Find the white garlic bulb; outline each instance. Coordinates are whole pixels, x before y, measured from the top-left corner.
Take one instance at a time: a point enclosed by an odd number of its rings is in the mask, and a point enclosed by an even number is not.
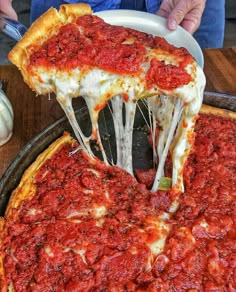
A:
[[[4,92],[1,88],[1,82],[0,85],[0,146],[6,143],[11,138],[13,131],[13,116],[14,118],[12,106],[10,102]]]

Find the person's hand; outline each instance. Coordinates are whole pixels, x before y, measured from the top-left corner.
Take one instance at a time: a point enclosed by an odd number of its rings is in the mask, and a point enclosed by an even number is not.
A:
[[[190,33],[193,34],[197,29],[199,27],[203,11],[204,11],[206,0],[163,0],[159,10],[157,11],[157,15],[167,18],[167,28],[171,30],[175,30],[179,24],[186,30]]]
[[[10,18],[17,20],[17,18],[18,18],[15,10],[13,9],[12,4],[12,0],[0,0],[0,11],[7,15]]]

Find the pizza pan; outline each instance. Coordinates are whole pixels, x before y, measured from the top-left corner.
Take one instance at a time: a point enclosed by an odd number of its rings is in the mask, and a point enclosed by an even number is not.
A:
[[[115,25],[124,26],[157,36],[165,37],[168,42],[177,47],[183,47],[187,48],[190,53],[194,56],[198,64],[203,68],[204,64],[204,60],[202,51],[199,45],[192,35],[185,30],[179,25],[175,31],[168,30],[166,26],[166,19],[157,15],[145,12],[132,10],[108,10],[106,11],[98,12],[94,14],[102,18],[106,22]]]
[[[3,216],[9,199],[12,192],[17,186],[24,171],[36,158],[39,154],[51,144],[54,140],[62,135],[64,131],[69,131],[73,136],[73,131],[66,117],[63,117],[45,129],[25,145],[23,149],[18,154],[7,169],[0,182],[0,216]],[[138,168],[143,169],[152,167],[152,152],[148,143],[146,121],[145,115],[147,116],[145,111],[146,109],[143,103],[139,104],[142,109],[137,111],[134,127],[133,153],[134,169]],[[110,126],[112,123],[112,119],[109,110],[107,108],[100,116],[99,122],[101,134],[104,144],[104,146],[109,156],[115,147],[114,146],[114,129]],[[204,103],[210,105],[231,110],[236,112],[236,96],[217,93],[207,91],[204,95]],[[86,129],[85,135],[88,135],[90,131],[90,118],[86,107],[83,104],[76,109],[76,117],[82,129]]]

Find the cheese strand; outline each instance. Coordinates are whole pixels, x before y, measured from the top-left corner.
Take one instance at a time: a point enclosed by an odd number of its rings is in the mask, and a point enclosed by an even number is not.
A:
[[[117,160],[116,165],[127,171],[131,174],[133,174],[132,156],[133,128],[134,121],[137,103],[136,99],[129,95],[129,99],[124,102],[122,96],[117,95],[111,99],[113,111],[112,115],[113,119],[116,138]],[[123,120],[123,106],[124,104],[125,116],[125,120]]]
[[[154,182],[152,189],[153,192],[156,192],[160,183],[160,180],[163,175],[164,164],[165,164],[166,159],[174,134],[176,128],[181,117],[181,116],[183,109],[183,101],[177,98],[172,119],[171,124],[165,145],[164,149],[160,157],[159,163]],[[176,184],[176,183],[177,182],[172,180],[172,186]]]
[[[58,95],[57,96],[57,100],[64,111],[68,119],[76,137],[77,138],[81,148],[87,152],[91,157],[94,157],[94,155],[91,149],[90,144],[90,136],[88,137],[85,136],[82,131],[76,119],[74,110],[72,106],[72,99],[69,97],[62,97]]]

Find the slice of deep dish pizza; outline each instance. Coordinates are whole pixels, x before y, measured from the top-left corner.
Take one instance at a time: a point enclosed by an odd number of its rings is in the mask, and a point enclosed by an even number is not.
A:
[[[152,190],[157,191],[162,176],[164,176],[164,167],[167,154],[170,150],[173,165],[172,178],[172,186],[178,191],[183,191],[184,187],[182,177],[183,167],[194,139],[194,126],[202,101],[205,79],[203,72],[194,59],[185,48],[177,48],[171,45],[163,38],[157,37],[131,29],[108,24],[98,17],[93,15],[89,6],[84,4],[75,4],[71,5],[62,5],[58,11],[52,7],[37,20],[10,53],[9,58],[21,71],[25,81],[37,94],[48,94],[54,91],[58,101],[65,112],[68,118],[80,145],[90,156],[94,155],[90,147],[90,141],[95,139],[100,147],[104,162],[109,163],[102,145],[98,125],[99,114],[109,101],[114,124],[116,138],[117,158],[114,163],[132,174],[132,141],[134,117],[138,100],[147,99],[152,124],[153,142],[156,141],[155,130],[157,123],[161,129],[157,145],[154,149],[154,156],[157,166],[157,173]],[[72,105],[72,98],[82,96],[86,102],[90,114],[92,129],[90,136],[85,136],[76,119]]]

